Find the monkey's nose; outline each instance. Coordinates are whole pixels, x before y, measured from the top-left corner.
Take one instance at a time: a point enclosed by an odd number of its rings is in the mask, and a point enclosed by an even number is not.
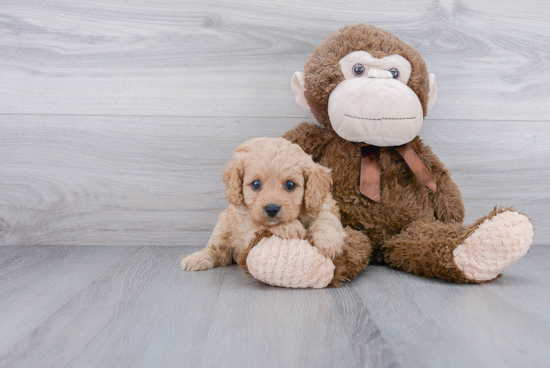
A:
[[[393,78],[393,74],[389,71],[386,70],[376,69],[371,68],[368,73],[367,76],[369,78]]]
[[[264,210],[269,217],[276,217],[279,212],[281,207],[279,205],[275,204],[269,204],[264,207]]]

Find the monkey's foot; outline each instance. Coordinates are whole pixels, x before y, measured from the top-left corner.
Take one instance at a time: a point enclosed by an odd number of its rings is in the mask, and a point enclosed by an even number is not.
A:
[[[528,218],[518,212],[506,211],[485,220],[478,227],[468,238],[453,251],[454,261],[457,266],[470,279],[476,281],[487,281],[495,278],[527,253],[533,241],[533,228]]]
[[[333,280],[335,267],[333,262],[322,254],[306,240],[298,239],[283,239],[276,236],[272,236],[261,240],[258,244],[251,249],[246,259],[246,263],[249,273],[255,278],[269,285],[293,288],[324,288]]]

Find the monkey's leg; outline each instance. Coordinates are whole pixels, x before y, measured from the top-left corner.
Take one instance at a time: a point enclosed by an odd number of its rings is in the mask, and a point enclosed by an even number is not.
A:
[[[399,234],[387,240],[383,247],[385,260],[389,266],[426,277],[437,277],[448,281],[460,283],[480,283],[494,280],[507,268],[525,255],[531,246],[533,237],[533,229],[528,217],[509,208],[496,209],[469,226],[464,226],[460,224],[446,224],[435,221],[431,222],[422,220],[414,222]]]
[[[335,287],[340,287],[344,282],[352,280],[354,278],[362,271],[366,268],[370,261],[372,250],[370,240],[366,235],[359,231],[346,227],[345,230],[347,236],[344,239],[343,253],[332,260],[335,266],[334,277],[328,286]]]

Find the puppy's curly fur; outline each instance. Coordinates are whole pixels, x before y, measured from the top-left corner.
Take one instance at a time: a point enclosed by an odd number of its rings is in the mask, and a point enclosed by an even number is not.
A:
[[[219,215],[218,222],[206,247],[198,252],[182,257],[181,269],[190,271],[210,269],[214,267],[227,265],[235,261],[257,241],[257,233],[268,232],[285,239],[305,238],[323,254],[332,259],[336,259],[343,253],[345,232],[342,227],[339,217],[339,211],[330,194],[331,179],[330,170],[314,162],[298,145],[281,138],[256,138],[241,144],[234,153],[234,160],[228,163],[222,178],[227,187],[226,196],[231,205]],[[267,206],[274,206],[279,208],[275,215],[269,213]],[[288,182],[294,183],[289,189]]]

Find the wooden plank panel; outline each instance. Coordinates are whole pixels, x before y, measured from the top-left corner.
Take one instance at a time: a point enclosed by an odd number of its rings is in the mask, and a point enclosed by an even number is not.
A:
[[[19,341],[25,337],[38,326],[63,307],[66,303],[122,257],[136,252],[138,248],[109,247],[102,250],[86,247],[0,247],[0,315],[0,366],[7,366],[1,357]]]
[[[258,136],[279,136],[299,123],[298,118],[223,118],[40,116],[2,115],[0,119],[0,156],[2,160],[0,167],[0,244],[7,245],[56,244],[91,245],[204,245],[216,222],[218,213],[227,206],[221,177],[223,166],[239,143]],[[550,201],[550,166],[547,159],[550,155],[550,124],[543,122],[513,121],[501,122],[427,120],[421,134],[450,169],[464,196],[469,222],[486,213],[495,205],[511,204],[530,215],[537,230],[535,240],[537,244],[548,244],[550,240],[550,220],[547,214]]]
[[[183,272],[179,270],[179,254],[184,248],[172,247],[143,247],[136,250],[102,272],[92,284],[69,300],[62,308],[34,329],[8,351],[0,356],[0,367],[27,366],[54,367],[76,366],[81,367],[195,367],[199,366],[234,367],[355,367],[362,366],[385,367],[400,367],[361,301],[352,289],[297,290],[268,287],[247,276],[236,266],[225,267],[203,272]],[[76,257],[66,260],[62,268],[79,267],[84,260]],[[104,250],[105,259],[110,257],[110,248],[83,247],[93,252]],[[24,324],[25,318],[19,315],[15,318]]]
[[[513,266],[512,272],[507,272],[503,278],[498,280],[499,282],[485,284],[484,287],[496,294],[508,302],[524,312],[533,316],[550,328],[550,293],[546,292],[550,289],[550,246],[536,246],[531,249],[530,253],[526,255],[523,259]]]
[[[548,317],[548,308],[536,315],[524,311],[534,308],[533,298],[515,299],[513,305],[491,291],[508,289],[511,282],[516,282],[517,288],[525,287],[536,295],[545,294],[550,286],[549,279],[533,284],[534,280],[516,272],[523,260],[517,263],[508,269],[502,278],[486,285],[453,284],[434,279],[426,279],[382,266],[370,266],[352,284],[356,289],[400,362],[409,367],[547,367],[550,360],[550,329],[543,321],[541,315]],[[542,251],[546,253],[549,247],[535,247],[526,258],[536,258]],[[540,273],[547,265],[539,261],[532,273]]]
[[[400,366],[355,290],[347,286],[340,289],[296,290],[271,287],[247,277],[239,270],[227,273],[207,339],[208,343],[202,350],[203,354],[193,358],[191,366],[222,366],[228,355],[232,357],[232,365],[238,367],[391,367]],[[268,358],[258,364],[259,356]]]
[[[0,266],[0,367],[149,367],[153,366],[172,367],[218,366],[233,367],[332,367],[336,366],[411,367],[474,367],[516,366],[545,367],[550,358],[550,325],[541,322],[548,317],[547,307],[534,314],[533,309],[542,305],[532,297],[510,297],[524,286],[524,295],[544,295],[549,286],[547,263],[550,247],[535,247],[526,258],[510,268],[502,278],[490,284],[478,285],[460,285],[422,278],[380,266],[371,266],[354,281],[341,289],[295,290],[267,286],[247,276],[235,265],[202,272],[183,272],[179,270],[179,254],[198,247],[39,247],[0,247],[0,257],[13,260]]]
[[[0,11],[0,80],[0,113],[127,115],[310,117],[309,113],[295,105],[289,86],[293,71],[301,70],[308,55],[326,36],[344,25],[365,22],[375,24],[395,33],[422,53],[430,70],[438,76],[439,100],[430,116],[439,119],[547,120],[550,116],[550,50],[547,46],[550,35],[550,3],[532,0],[518,2],[511,0],[473,1],[369,1],[348,1],[345,5],[327,0],[301,3],[278,1],[265,2],[220,0],[207,2],[163,0],[140,2],[122,0],[102,2],[88,0],[68,1],[3,1]]]

